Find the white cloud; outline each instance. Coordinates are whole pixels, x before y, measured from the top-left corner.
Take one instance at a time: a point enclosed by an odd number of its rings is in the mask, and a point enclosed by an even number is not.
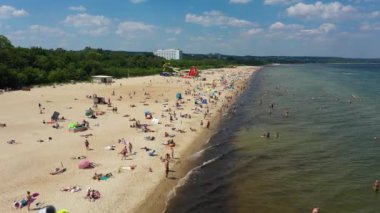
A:
[[[207,34],[206,36],[200,36],[190,37],[190,41],[201,42],[219,42],[223,40],[221,37],[215,37],[215,36],[211,34]]]
[[[206,37],[202,36],[198,36],[194,37],[191,37],[190,40],[193,41],[205,41],[208,39]]]
[[[303,27],[302,25],[292,24],[287,25],[280,22],[277,22],[273,24],[268,28],[271,30],[291,30],[302,29]]]
[[[144,32],[149,32],[153,31],[155,27],[153,25],[149,25],[142,22],[126,21],[120,23],[116,32],[117,34],[122,35],[126,33],[132,33],[138,31]]]
[[[287,13],[289,16],[306,18],[309,19],[339,19],[351,17],[355,15],[357,11],[355,8],[350,5],[343,5],[339,2],[335,2],[327,3],[325,4],[319,1],[314,4],[297,3],[297,4],[287,8]]]
[[[111,22],[112,21],[104,16],[96,15],[90,15],[85,13],[81,13],[76,15],[71,15],[67,16],[64,22],[65,23],[72,26],[76,27],[80,27],[103,26],[108,26]]]
[[[211,26],[223,26],[242,27],[250,26],[255,25],[251,22],[246,20],[238,19],[234,17],[225,16],[224,14],[219,11],[210,11],[208,12],[204,12],[203,15],[190,14],[186,14],[185,20],[189,23],[193,23],[208,27]]]
[[[380,30],[380,23],[371,23],[373,24],[368,23],[364,23],[363,25],[362,23],[361,30],[364,31],[375,31]]]
[[[375,12],[371,12],[369,16],[369,18],[376,18],[380,17],[380,11],[373,11]]]
[[[83,12],[87,10],[83,5],[78,5],[80,6],[70,6],[69,9],[70,10],[76,11]]]
[[[264,3],[266,5],[270,5],[283,4],[287,5],[293,3],[301,1],[299,0],[265,0]]]
[[[92,29],[84,29],[80,30],[80,33],[85,34],[92,36],[99,36],[104,35],[109,33],[109,27],[105,26],[106,27],[100,27]]]
[[[235,4],[246,4],[252,1],[250,0],[231,0],[228,2]]]
[[[68,35],[67,33],[62,30],[58,28],[54,28],[41,25],[31,25],[29,28],[29,30],[31,34],[40,36],[45,37],[63,37]]]
[[[0,19],[7,19],[15,17],[21,17],[26,16],[29,14],[23,9],[17,9],[11,6],[5,5],[1,5],[0,8]]]
[[[141,3],[147,1],[145,0],[130,0],[131,3],[136,4]]]
[[[67,16],[64,22],[66,24],[77,28],[80,29],[80,33],[89,35],[94,36],[98,36],[107,34],[109,31],[109,25],[111,24],[111,20],[108,18],[104,16],[98,15],[91,15],[84,13],[79,13],[81,14]]]
[[[178,35],[182,33],[182,29],[178,28],[167,28],[165,31],[166,33],[171,34]]]
[[[174,37],[170,38],[167,38],[166,41],[169,42],[176,42],[177,40],[177,38],[172,38]]]
[[[243,34],[247,36],[253,36],[258,34],[262,32],[264,30],[261,28],[254,28],[250,29],[244,32]]]
[[[335,25],[331,23],[324,23],[319,26],[320,27],[315,28],[305,29],[304,26],[295,24],[284,24],[280,22],[277,22],[271,25],[270,25],[268,29],[269,29],[265,35],[265,37],[271,38],[282,39],[292,40],[297,39],[317,39],[321,40],[328,38],[327,34],[328,35],[336,29]]]
[[[333,24],[329,23],[325,23],[321,25],[318,28],[314,29],[308,29],[300,30],[300,34],[303,35],[316,35],[327,34],[329,33],[337,27]]]

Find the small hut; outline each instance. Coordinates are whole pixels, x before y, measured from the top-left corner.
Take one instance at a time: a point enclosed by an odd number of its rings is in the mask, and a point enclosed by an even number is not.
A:
[[[95,75],[97,76],[92,76],[92,81],[96,83],[103,83],[107,84],[112,83],[113,78],[112,76],[100,75]]]

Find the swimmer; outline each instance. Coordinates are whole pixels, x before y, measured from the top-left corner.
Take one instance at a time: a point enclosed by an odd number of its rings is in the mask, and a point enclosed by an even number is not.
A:
[[[319,212],[320,208],[317,207],[312,209],[312,213],[319,213],[320,211]]]
[[[375,192],[378,192],[379,190],[379,181],[378,180],[374,180],[376,181],[374,182],[372,187]]]

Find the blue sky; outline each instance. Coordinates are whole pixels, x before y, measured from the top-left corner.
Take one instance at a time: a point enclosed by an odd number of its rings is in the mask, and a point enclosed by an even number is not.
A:
[[[1,0],[0,5],[0,34],[6,35],[14,45],[23,47],[40,46],[46,48],[61,48],[73,50],[78,50],[88,46],[113,50],[140,51],[150,51],[160,48],[180,48],[186,53],[218,53],[240,55],[336,56],[347,57],[363,57],[380,58],[380,0],[355,0],[333,1],[295,0],[66,0],[62,1],[52,0]]]

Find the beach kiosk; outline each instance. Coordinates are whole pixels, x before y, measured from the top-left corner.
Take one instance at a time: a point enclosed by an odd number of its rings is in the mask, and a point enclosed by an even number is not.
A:
[[[112,76],[100,75],[95,75],[97,76],[92,76],[92,81],[95,83],[103,83],[108,84],[112,83],[113,78]]]

